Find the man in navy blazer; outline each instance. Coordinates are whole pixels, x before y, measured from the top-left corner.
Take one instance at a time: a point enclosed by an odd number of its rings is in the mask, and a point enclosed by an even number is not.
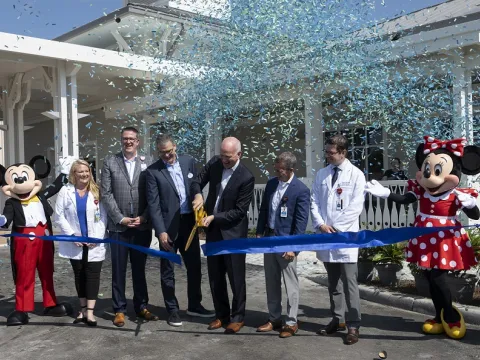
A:
[[[201,304],[202,299],[201,284],[201,270],[200,249],[198,236],[196,235],[189,249],[185,252],[185,246],[195,222],[190,193],[190,187],[196,173],[195,162],[190,155],[177,155],[176,150],[176,145],[171,135],[163,134],[157,137],[157,147],[160,159],[147,168],[146,174],[148,207],[155,234],[159,241],[160,248],[165,251],[180,252],[183,258],[187,272],[187,287],[188,305],[187,314],[192,316],[207,317],[213,317],[214,313],[205,309]],[[175,293],[174,264],[166,259],[161,259],[161,284],[165,305],[169,316],[167,323],[172,326],[181,326],[182,322],[179,313],[179,305]]]
[[[257,237],[268,236],[283,236],[304,234],[307,226],[310,206],[310,190],[294,174],[296,163],[296,156],[290,152],[285,152],[276,157],[274,166],[277,176],[267,183],[262,200],[256,232]],[[258,327],[257,332],[266,332],[281,329],[280,338],[292,337],[298,330],[297,317],[299,302],[299,283],[296,268],[298,253],[290,252],[282,253],[264,253],[264,265],[269,319],[265,324]],[[281,282],[283,278],[287,294],[287,318],[284,326],[282,322],[282,307]]]

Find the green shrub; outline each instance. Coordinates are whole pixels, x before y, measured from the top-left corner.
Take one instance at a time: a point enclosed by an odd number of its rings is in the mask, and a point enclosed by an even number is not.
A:
[[[382,247],[378,247],[378,251],[374,256],[372,260],[378,264],[397,264],[402,265],[404,260],[404,253],[405,243],[400,243],[398,244],[387,245]]]

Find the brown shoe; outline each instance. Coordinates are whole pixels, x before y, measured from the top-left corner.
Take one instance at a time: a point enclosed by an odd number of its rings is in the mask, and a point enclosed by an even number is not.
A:
[[[244,322],[243,321],[241,322],[231,322],[227,327],[224,333],[227,334],[235,334],[244,326]]]
[[[257,328],[257,332],[269,332],[273,330],[280,330],[282,327],[282,322],[280,321],[268,321],[268,322],[262,325]]]
[[[291,337],[298,332],[298,324],[294,324],[296,325],[285,325],[282,329],[279,336],[281,338],[286,338]]]
[[[208,327],[208,330],[215,330],[220,328],[224,326],[225,322],[218,318],[211,322],[210,323]]]
[[[318,335],[329,335],[337,332],[346,330],[346,324],[344,323],[339,323],[334,320],[332,320],[329,324],[323,327],[319,330],[317,332]]]
[[[113,324],[118,327],[123,327],[125,324],[125,314],[123,313],[115,313],[115,317],[113,321]]]
[[[359,338],[359,333],[358,329],[354,328],[349,328],[348,331],[347,335],[345,339],[345,344],[348,345],[352,345],[358,342]]]
[[[149,311],[145,308],[139,313],[137,313],[137,317],[142,318],[148,321],[155,321],[159,320],[159,317],[155,315]]]

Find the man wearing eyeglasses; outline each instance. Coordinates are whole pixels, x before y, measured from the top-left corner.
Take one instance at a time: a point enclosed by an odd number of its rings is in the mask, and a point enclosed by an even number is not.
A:
[[[364,189],[366,182],[364,174],[346,158],[348,151],[348,142],[345,136],[338,134],[326,139],[325,155],[329,165],[318,171],[312,188],[311,207],[312,224],[318,233],[355,232],[359,231],[359,218],[364,206]],[[361,318],[359,292],[357,280],[358,269],[357,265],[358,255],[358,248],[342,248],[338,249],[317,251],[317,258],[323,262],[327,271],[331,310],[333,318],[329,324],[320,329],[317,333],[321,335],[329,335],[349,328],[344,341],[348,346],[357,343],[359,339],[359,330]]]
[[[284,152],[275,159],[274,167],[277,177],[270,179],[267,184],[262,199],[256,232],[257,237],[298,235],[304,233],[307,227],[310,204],[310,190],[294,174],[297,160],[294,154],[290,152]],[[257,332],[268,332],[274,330],[280,330],[280,338],[287,338],[296,334],[298,330],[297,316],[299,304],[300,288],[297,273],[297,253],[289,251],[284,253],[264,253],[264,265],[267,300],[269,315],[268,321],[257,328]],[[281,289],[282,278],[287,295],[287,318],[284,326],[282,320],[282,302]]]
[[[195,219],[190,198],[190,187],[196,174],[195,161],[190,155],[178,155],[176,151],[177,147],[172,137],[167,134],[162,134],[157,137],[156,143],[160,159],[149,167],[146,172],[148,205],[150,216],[156,236],[159,240],[160,248],[165,251],[175,252],[180,251],[187,271],[187,287],[188,305],[187,314],[191,316],[204,317],[213,317],[214,313],[202,307],[200,246],[197,234],[186,252],[185,247],[190,233],[195,223]],[[161,281],[162,291],[166,308],[169,315],[167,322],[170,326],[182,326],[182,321],[179,314],[179,304],[175,294],[174,264],[166,259],[161,259]]]
[[[146,182],[145,171],[147,167],[147,160],[145,156],[138,156],[137,149],[139,145],[138,130],[132,127],[127,127],[121,130],[122,152],[105,158],[101,175],[101,191],[102,201],[107,210],[108,218],[108,227],[109,237],[119,241],[146,247],[150,247],[151,241],[151,226],[148,221],[149,217],[146,198]],[[125,287],[128,256],[130,257],[134,295],[133,299],[134,309],[138,318],[154,321],[159,319],[147,309],[148,301],[148,293],[145,272],[146,254],[121,245],[111,244],[112,278],[112,292],[113,308],[115,315],[113,322],[115,326],[120,327],[124,326],[127,303],[125,295]]]

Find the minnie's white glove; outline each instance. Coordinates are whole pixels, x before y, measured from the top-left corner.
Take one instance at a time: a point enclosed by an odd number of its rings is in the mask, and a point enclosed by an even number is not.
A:
[[[7,221],[6,217],[4,215],[0,215],[0,227],[5,225]]]
[[[60,171],[62,174],[69,175],[70,170],[72,165],[75,160],[77,160],[75,157],[71,156],[64,156],[66,157],[61,157],[59,158],[59,162],[61,169],[61,171]]]
[[[462,207],[469,209],[471,209],[475,207],[476,205],[476,198],[470,195],[459,191],[455,189],[454,192],[458,200],[462,205]]]
[[[377,197],[384,198],[382,199],[388,198],[391,193],[390,189],[381,185],[378,181],[374,180],[372,180],[365,185],[364,193],[369,193]]]

